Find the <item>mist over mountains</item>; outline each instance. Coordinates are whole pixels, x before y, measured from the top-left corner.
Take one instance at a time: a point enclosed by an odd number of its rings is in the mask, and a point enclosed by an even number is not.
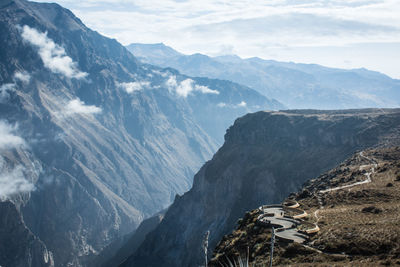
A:
[[[247,87],[228,81],[188,77],[171,68],[161,68],[141,63],[125,48],[116,41],[102,36],[88,28],[68,10],[56,4],[38,3],[21,0],[0,2],[0,189],[2,226],[1,240],[15,239],[14,230],[30,232],[0,248],[0,266],[85,266],[110,243],[135,229],[143,219],[168,206],[178,194],[182,194],[190,188],[194,174],[203,163],[210,158],[222,142],[225,129],[239,116],[258,110],[283,107],[279,102],[267,98]],[[20,249],[22,256],[17,259],[13,253]]]
[[[201,54],[184,55],[162,44],[151,45],[133,44],[127,47],[88,28],[70,11],[57,4],[31,2],[24,0],[2,0],[0,7],[0,267],[69,266],[98,266],[104,264],[131,266],[190,266],[201,264],[200,248],[204,232],[211,229],[210,247],[214,246],[222,235],[229,232],[243,212],[258,205],[281,200],[307,180],[330,168],[357,150],[372,146],[400,144],[399,109],[378,109],[339,111],[295,110],[275,111],[289,108],[319,108],[396,107],[400,105],[400,82],[382,74],[366,70],[342,70],[313,65],[276,62],[257,58],[243,59],[236,56],[209,57]]]
[[[280,62],[272,60],[266,60],[256,57],[244,59],[234,55],[210,57],[202,54],[185,55],[163,44],[144,44],[134,43],[126,46],[136,57],[145,62],[164,67],[173,67],[187,75],[207,77],[230,80],[251,87],[264,95],[278,100],[289,108],[338,109],[379,107],[384,108],[400,107],[400,80],[393,79],[381,73],[363,69],[353,69],[349,70],[330,68],[314,64],[303,64],[288,62]]]

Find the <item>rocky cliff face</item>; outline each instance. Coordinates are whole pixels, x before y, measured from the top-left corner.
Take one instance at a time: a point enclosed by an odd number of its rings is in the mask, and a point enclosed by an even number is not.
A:
[[[0,234],[1,238],[0,251],[2,252],[0,255],[0,262],[1,266],[30,267],[49,267],[54,266],[53,256],[51,252],[47,250],[47,249],[43,242],[36,237],[26,226],[19,212],[13,203],[9,201],[0,202],[0,214],[2,215],[0,221]]]
[[[24,222],[27,229],[53,253],[55,266],[84,266],[105,247],[116,239],[135,229],[141,220],[168,206],[177,194],[185,192],[191,185],[194,172],[212,155],[227,126],[231,124],[236,116],[262,108],[269,108],[269,100],[250,89],[233,83],[215,80],[190,78],[172,69],[163,69],[140,63],[119,42],[104,37],[89,29],[69,11],[57,5],[16,0],[0,2],[0,200],[11,200]],[[213,116],[211,107],[219,110],[218,116]],[[218,131],[211,131],[213,125],[221,125]],[[11,262],[0,265],[13,266]]]
[[[103,267],[118,266],[126,260],[133,252],[137,250],[148,234],[156,228],[162,220],[164,216],[165,211],[163,211],[147,219],[145,219],[133,233],[127,235],[113,243],[110,246],[103,250],[101,254],[97,256],[91,266],[101,266]]]
[[[298,190],[304,181],[317,176],[342,161],[357,150],[387,142],[393,144],[400,142],[400,110],[304,111],[261,112],[250,114],[238,119],[225,135],[225,143],[214,156],[212,160],[206,163],[195,176],[192,190],[177,199],[169,209],[160,225],[149,235],[139,249],[121,266],[194,266],[202,264],[203,255],[201,251],[203,237],[206,231],[210,231],[210,248],[212,249],[222,236],[233,229],[236,222],[245,212],[264,204],[281,202],[290,192]]]

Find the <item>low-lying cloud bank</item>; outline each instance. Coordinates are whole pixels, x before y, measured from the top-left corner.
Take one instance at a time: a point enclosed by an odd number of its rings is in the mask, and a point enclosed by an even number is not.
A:
[[[191,79],[186,79],[180,82],[177,81],[176,76],[171,75],[169,78],[166,82],[166,84],[171,93],[171,91],[173,91],[179,96],[186,98],[187,96],[193,92],[199,92],[205,94],[219,94],[219,91],[215,90],[213,90],[205,86],[195,84],[195,82]]]
[[[45,66],[53,72],[56,73],[61,74],[69,78],[73,78],[80,79],[85,78],[88,74],[79,70],[76,63],[67,55],[65,49],[56,43],[51,39],[47,36],[47,32],[45,33],[40,32],[35,29],[28,26],[24,25],[21,31],[21,35],[23,39],[32,45],[38,48],[39,50],[38,52]]]

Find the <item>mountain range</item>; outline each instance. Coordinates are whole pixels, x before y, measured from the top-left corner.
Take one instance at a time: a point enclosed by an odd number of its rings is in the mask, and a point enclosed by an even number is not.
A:
[[[306,110],[282,110],[288,108],[395,107],[399,105],[399,81],[373,71],[329,69],[321,66],[268,61],[256,58],[242,59],[236,56],[210,57],[198,54],[187,56],[161,44],[153,45],[134,44],[127,47],[88,28],[70,11],[57,4],[31,2],[24,0],[2,0],[0,7],[0,267],[69,266],[194,266],[202,264],[203,256],[201,249],[205,232],[210,231],[209,248],[213,249],[224,234],[231,232],[237,220],[247,211],[264,204],[282,201],[291,192],[297,191],[305,181],[330,169],[357,151],[365,148],[400,144],[400,109]]]
[[[163,68],[141,63],[124,47],[115,40],[107,38],[88,28],[71,12],[56,4],[30,2],[23,0],[7,0],[0,3],[0,206],[1,227],[0,266],[87,266],[107,246],[134,230],[142,220],[169,206],[177,194],[182,194],[190,188],[194,174],[203,163],[210,158],[222,142],[225,129],[239,116],[262,109],[275,109],[283,106],[279,102],[267,98],[250,88],[229,81],[188,77],[171,68]]]
[[[400,106],[400,80],[393,79],[381,73],[364,69],[344,69],[330,68],[314,64],[302,64],[290,62],[280,62],[272,60],[266,60],[256,57],[243,59],[235,55],[216,56],[212,57],[198,53],[190,55],[182,54],[163,44],[144,44],[134,43],[126,46],[136,57],[145,62],[164,67],[172,67],[188,75],[215,78],[233,81],[253,88],[265,96],[276,99],[282,103],[288,108],[339,109],[358,108],[391,108]]]

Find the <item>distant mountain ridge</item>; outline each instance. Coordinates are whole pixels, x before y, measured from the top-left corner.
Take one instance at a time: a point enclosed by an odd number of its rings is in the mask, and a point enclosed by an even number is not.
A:
[[[348,70],[324,67],[316,64],[301,64],[289,62],[280,62],[272,60],[265,60],[257,57],[244,59],[234,55],[211,57],[202,54],[184,55],[163,44],[152,45],[135,43],[127,46],[130,51],[141,60],[148,63],[166,67],[172,67],[188,75],[215,78],[233,81],[251,87],[267,97],[276,99],[290,108],[335,109],[360,108],[391,108],[400,106],[400,80],[393,79],[381,73],[362,69],[352,69]]]

